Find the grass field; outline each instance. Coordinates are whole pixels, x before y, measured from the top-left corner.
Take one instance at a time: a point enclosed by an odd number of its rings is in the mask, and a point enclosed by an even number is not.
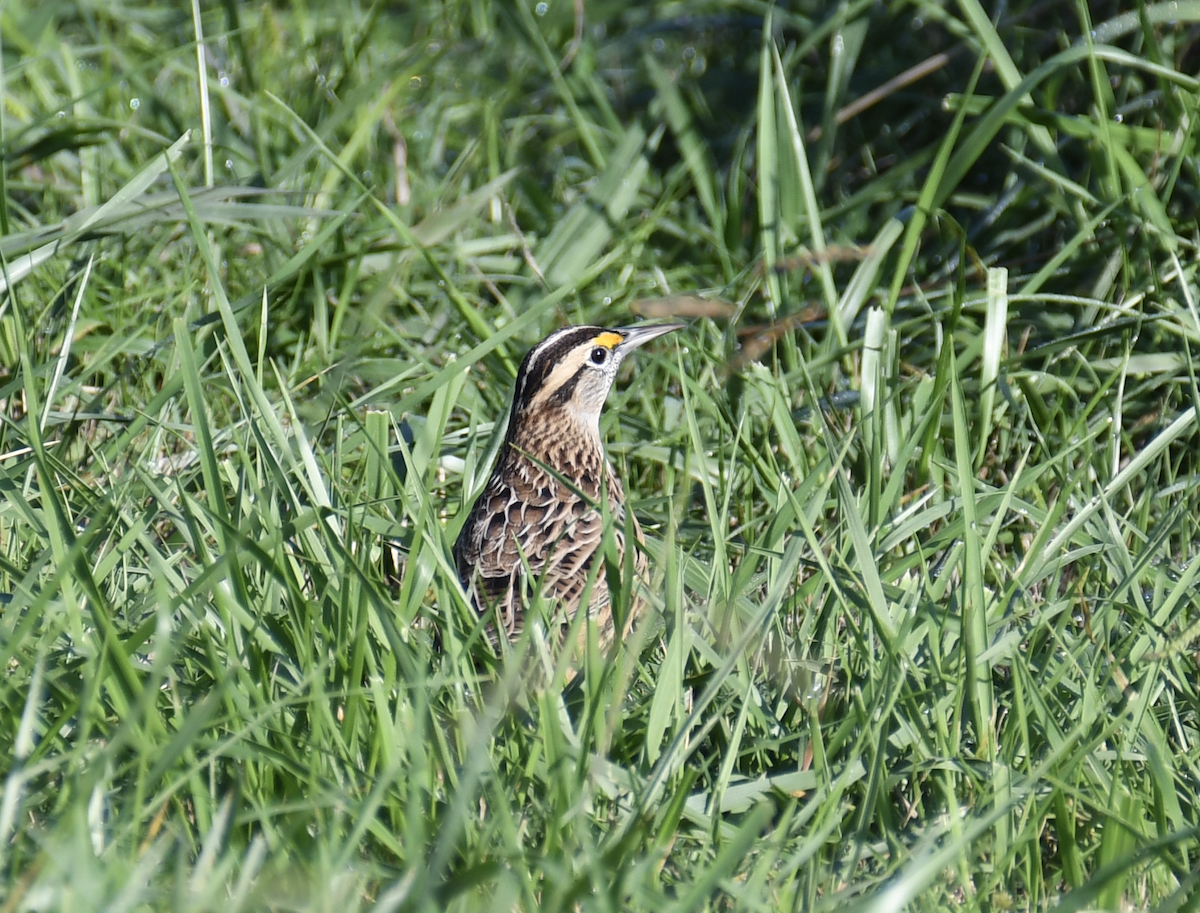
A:
[[[448,0],[442,4],[46,3],[1,5],[0,594],[0,911],[208,911],[1193,910],[1200,907],[1200,438],[1197,417],[1200,2],[1141,4],[816,3]],[[494,659],[457,582],[449,549],[497,442],[518,360],[544,333],[569,322],[621,326],[642,317],[686,317],[689,327],[642,350],[611,396],[602,426],[649,542],[654,617],[610,657],[593,652],[574,680],[535,635]]]

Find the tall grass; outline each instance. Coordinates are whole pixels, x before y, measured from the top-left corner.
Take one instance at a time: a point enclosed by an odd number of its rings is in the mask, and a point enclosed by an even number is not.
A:
[[[1197,4],[1056,7],[854,3],[776,7],[722,0],[692,8],[472,2],[413,8],[4,6],[0,480],[0,910],[344,910],[1185,909],[1195,905],[1198,866],[1196,636],[1200,627],[1196,240]],[[611,453],[648,535],[654,617],[610,657],[592,653],[574,678],[534,633],[497,659],[458,584],[449,547],[496,448],[517,363],[528,346],[564,321],[620,325],[642,315],[697,314],[686,331],[639,354],[603,417]]]

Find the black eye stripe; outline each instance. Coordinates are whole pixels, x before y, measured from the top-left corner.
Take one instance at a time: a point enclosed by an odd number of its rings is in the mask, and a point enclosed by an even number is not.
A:
[[[564,406],[569,402],[578,383],[585,369],[582,367],[576,371],[574,375],[550,395],[549,400],[550,403],[557,406]]]

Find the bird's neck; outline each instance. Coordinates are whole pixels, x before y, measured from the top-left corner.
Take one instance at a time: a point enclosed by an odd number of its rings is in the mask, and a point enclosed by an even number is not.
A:
[[[564,410],[552,420],[526,423],[510,428],[502,458],[511,463],[532,463],[537,467],[561,476],[589,492],[598,492],[601,479],[610,476],[597,421],[585,415]]]

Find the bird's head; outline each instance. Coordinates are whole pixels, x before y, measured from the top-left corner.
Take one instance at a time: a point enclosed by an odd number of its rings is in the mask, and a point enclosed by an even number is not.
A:
[[[527,416],[563,414],[579,422],[599,436],[599,415],[621,364],[626,355],[655,338],[681,328],[683,324],[653,324],[609,329],[593,326],[569,327],[558,330],[529,351],[521,365],[517,380],[510,425]]]

